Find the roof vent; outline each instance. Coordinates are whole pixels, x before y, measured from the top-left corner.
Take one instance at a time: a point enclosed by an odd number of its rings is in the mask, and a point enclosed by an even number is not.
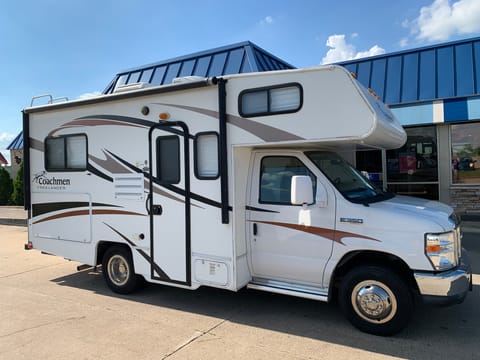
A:
[[[113,93],[122,93],[137,90],[143,89],[148,87],[152,87],[152,85],[148,83],[142,82],[136,82],[138,83],[133,83],[127,84],[117,85],[114,90]]]
[[[177,77],[172,80],[172,84],[190,83],[191,82],[205,81],[205,78],[200,76],[186,76],[184,77]]]

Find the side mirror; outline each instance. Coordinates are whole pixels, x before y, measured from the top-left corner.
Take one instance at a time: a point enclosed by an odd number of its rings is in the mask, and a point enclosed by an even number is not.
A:
[[[313,197],[313,190],[312,181],[309,176],[292,176],[291,183],[291,203],[294,205],[312,204],[314,200]]]

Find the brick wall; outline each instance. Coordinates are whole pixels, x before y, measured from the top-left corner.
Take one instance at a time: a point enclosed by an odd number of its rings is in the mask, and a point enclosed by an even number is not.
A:
[[[455,210],[459,215],[480,215],[480,186],[456,186],[450,188],[450,204]]]

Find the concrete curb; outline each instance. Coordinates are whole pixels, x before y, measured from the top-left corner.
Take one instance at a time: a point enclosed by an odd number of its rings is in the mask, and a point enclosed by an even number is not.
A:
[[[0,218],[0,225],[20,226],[27,226],[27,219],[22,219],[4,218]]]

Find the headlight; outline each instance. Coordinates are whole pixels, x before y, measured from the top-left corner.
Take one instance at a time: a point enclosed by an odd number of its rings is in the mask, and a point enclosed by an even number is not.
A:
[[[454,231],[437,234],[426,234],[425,248],[425,252],[435,270],[440,271],[447,270],[456,266],[457,266],[460,255],[460,233],[457,229]]]

